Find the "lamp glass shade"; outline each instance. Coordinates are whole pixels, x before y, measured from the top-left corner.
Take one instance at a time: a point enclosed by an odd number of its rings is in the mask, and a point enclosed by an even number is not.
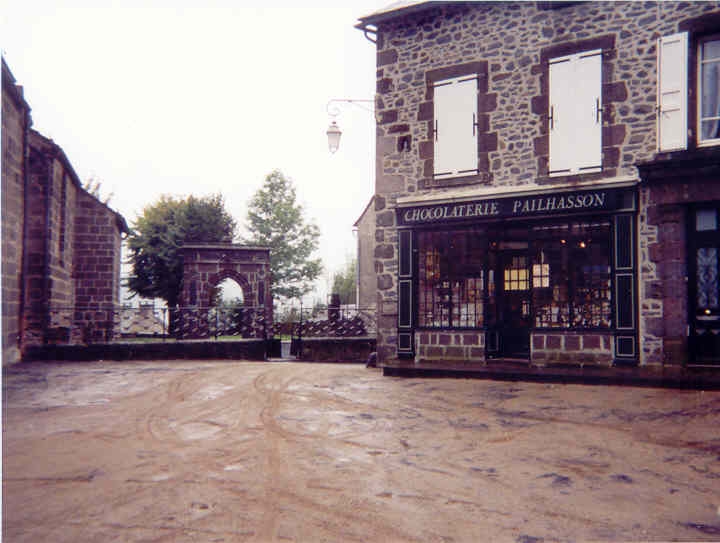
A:
[[[328,138],[328,146],[331,153],[335,153],[339,147],[340,140],[342,132],[337,125],[333,120],[326,133]]]

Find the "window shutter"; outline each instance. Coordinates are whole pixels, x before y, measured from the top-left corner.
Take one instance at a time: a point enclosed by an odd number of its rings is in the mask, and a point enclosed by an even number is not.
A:
[[[549,175],[570,174],[573,164],[573,124],[574,109],[571,88],[568,82],[572,80],[572,62],[570,58],[551,61],[549,68],[550,99],[549,122],[550,151],[549,162]]]
[[[549,120],[550,149],[549,168],[549,175],[568,175],[600,171],[602,164],[602,50],[595,50],[550,60],[549,68],[550,103]]]
[[[568,85],[574,88],[578,97],[576,102],[577,134],[581,135],[580,141],[576,142],[575,160],[577,173],[583,173],[591,171],[600,171],[602,163],[602,51],[595,51],[579,55],[575,65],[574,81],[576,85]]]
[[[478,90],[477,75],[439,81],[434,84],[434,177],[446,178],[478,174],[477,113]]]
[[[658,149],[662,151],[687,149],[687,76],[688,34],[684,32],[659,38],[657,50],[658,90],[657,100],[658,116],[657,129]]]

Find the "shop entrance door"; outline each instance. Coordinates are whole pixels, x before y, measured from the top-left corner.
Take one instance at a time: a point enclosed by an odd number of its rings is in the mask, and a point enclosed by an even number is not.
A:
[[[499,346],[500,356],[507,358],[529,358],[530,352],[530,267],[527,251],[515,251],[505,250],[501,252],[499,276],[498,309]]]
[[[689,310],[690,332],[689,336],[690,364],[705,366],[720,366],[720,205],[703,209],[695,209],[694,218],[690,225],[690,246],[688,267],[690,279],[689,284]]]

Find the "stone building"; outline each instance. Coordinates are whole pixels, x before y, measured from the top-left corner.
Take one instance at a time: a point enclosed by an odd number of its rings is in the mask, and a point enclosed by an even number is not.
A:
[[[86,191],[63,150],[56,144],[32,129],[31,110],[4,59],[2,63],[2,361],[4,365],[19,361],[26,347],[58,342],[77,343],[110,339],[114,332],[114,314],[119,302],[120,260],[120,237],[129,231],[125,219]]]
[[[720,364],[720,305],[717,297],[720,244],[720,2],[535,2],[402,2],[362,18],[357,26],[377,47],[377,135],[374,256],[378,310],[378,363],[386,368],[427,368],[480,369],[501,362],[560,368],[638,366],[651,370]]]

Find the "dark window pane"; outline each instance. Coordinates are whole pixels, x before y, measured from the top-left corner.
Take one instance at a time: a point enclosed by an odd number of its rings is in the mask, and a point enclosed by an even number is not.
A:
[[[712,309],[718,309],[719,301],[718,290],[718,249],[714,247],[698,248],[696,260],[697,268],[697,305],[699,310]]]

